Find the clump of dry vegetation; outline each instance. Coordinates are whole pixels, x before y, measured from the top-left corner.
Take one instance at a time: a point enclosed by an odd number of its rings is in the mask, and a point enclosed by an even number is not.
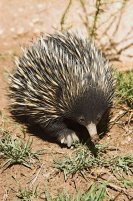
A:
[[[89,39],[90,39],[94,40],[97,45],[111,61],[121,61],[121,55],[126,56],[129,58],[133,57],[132,53],[131,55],[125,53],[126,50],[133,46],[133,36],[132,29],[133,27],[128,31],[124,37],[119,39],[119,42],[116,38],[120,30],[122,20],[126,10],[131,3],[132,5],[132,0],[112,1],[106,1],[100,0],[90,1],[82,0],[78,0],[79,3],[82,9],[82,14],[80,14],[80,17],[88,35]],[[72,25],[67,26],[67,17],[69,14],[69,9],[71,8],[72,4],[72,0],[69,0],[68,6],[66,8],[61,18],[60,25],[60,27],[61,31],[66,30],[68,30]],[[113,11],[111,11],[110,13],[111,7]]]

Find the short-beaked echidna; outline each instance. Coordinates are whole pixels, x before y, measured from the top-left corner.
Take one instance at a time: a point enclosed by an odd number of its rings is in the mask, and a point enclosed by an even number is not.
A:
[[[11,106],[11,110],[14,115],[19,117],[23,116],[27,116],[30,123],[35,123],[40,125],[46,132],[51,134],[57,138],[60,142],[66,144],[69,148],[78,138],[75,132],[66,124],[66,120],[71,120],[87,128],[88,131],[93,142],[97,140],[97,129],[96,127],[103,115],[112,104],[112,100],[114,88],[114,82],[110,66],[107,60],[99,50],[95,47],[94,43],[76,34],[67,32],[65,33],[56,33],[52,35],[42,36],[36,41],[32,43],[29,47],[24,50],[23,54],[16,62],[17,68],[15,72],[11,77],[10,88]]]

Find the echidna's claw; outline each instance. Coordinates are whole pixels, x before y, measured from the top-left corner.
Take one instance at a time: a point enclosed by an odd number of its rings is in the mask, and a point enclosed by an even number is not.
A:
[[[79,140],[78,136],[74,133],[72,133],[73,142],[79,142]]]
[[[73,132],[74,133],[68,134],[64,134],[62,138],[60,140],[61,144],[65,144],[69,147],[71,147],[73,143],[80,141],[79,140],[78,136]]]
[[[70,147],[71,147],[71,146],[73,142],[72,135],[67,135],[66,140],[67,138],[67,146]]]

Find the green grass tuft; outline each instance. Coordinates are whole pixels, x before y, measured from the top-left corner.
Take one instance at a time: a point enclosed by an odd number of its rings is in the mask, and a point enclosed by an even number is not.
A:
[[[127,188],[132,187],[133,189],[133,180],[129,179],[127,179],[123,178],[121,181],[122,184],[124,188],[129,189]]]
[[[46,201],[103,201],[106,197],[107,199],[106,187],[107,189],[107,182],[99,183],[98,182],[93,184],[92,184],[88,190],[86,192],[82,193],[78,191],[75,196],[70,196],[67,192],[63,192],[58,195],[57,197],[52,199],[49,194],[47,195],[46,193]]]
[[[120,174],[120,172],[124,172],[128,174],[129,173],[131,172],[132,174],[133,166],[133,155],[126,155],[124,156],[118,156],[111,158],[109,164],[110,164],[110,168],[113,170],[118,171]]]
[[[107,196],[106,190],[107,186],[107,182],[104,182],[100,184],[96,183],[95,183],[90,187],[89,191],[88,191],[82,195],[81,200],[86,201],[103,201]]]
[[[74,174],[79,171],[83,171],[82,170],[87,168],[92,167],[92,166],[94,162],[94,158],[92,158],[92,157],[86,146],[81,147],[81,145],[79,148],[74,155],[75,156],[70,157],[66,157],[65,159],[59,161],[55,161],[55,167],[60,170],[63,171],[65,179],[66,180],[68,175],[73,174]]]
[[[108,149],[106,146],[100,145],[97,146],[98,152],[96,157],[93,155],[91,153],[87,146],[83,145],[81,145],[78,147],[80,148],[75,151],[77,152],[73,154],[72,157],[67,157],[59,161],[55,161],[55,167],[64,173],[65,180],[67,180],[68,176],[71,175],[75,174],[77,172],[81,172],[81,174],[83,170],[87,170],[91,171],[91,169],[98,167],[103,167],[107,169],[111,172],[112,172],[116,171],[120,173],[124,172],[128,174],[129,173],[132,171],[133,165],[133,155],[129,155],[121,156],[117,155],[112,157],[106,155],[106,149]]]
[[[106,146],[101,145],[97,146],[98,157],[94,157],[87,146],[85,145],[79,144],[77,149],[75,153],[71,156],[73,157],[67,157],[64,159],[59,161],[55,161],[55,167],[60,170],[63,171],[65,179],[66,180],[68,176],[69,175],[74,174],[79,171],[80,172],[82,172],[82,170],[90,169],[99,165],[101,165],[101,157],[99,156],[103,155],[103,154],[105,147]]]
[[[120,103],[124,103],[128,105],[129,107],[133,108],[133,71],[129,71],[124,73],[120,72],[116,72],[115,75],[117,83],[116,84],[116,96],[120,99],[118,99]]]
[[[37,187],[35,188],[30,189],[24,188],[19,188],[19,189],[16,196],[21,200],[24,201],[31,201],[36,200],[34,199],[38,197],[37,191]]]
[[[21,164],[29,168],[31,168],[31,166],[33,163],[35,158],[38,159],[39,153],[40,152],[33,152],[31,148],[32,141],[30,140],[29,139],[26,143],[21,140],[17,138],[16,139],[11,136],[8,132],[5,132],[3,136],[0,140],[0,154],[1,158],[6,159],[6,161],[3,166],[4,167],[8,168],[10,166],[16,164]]]

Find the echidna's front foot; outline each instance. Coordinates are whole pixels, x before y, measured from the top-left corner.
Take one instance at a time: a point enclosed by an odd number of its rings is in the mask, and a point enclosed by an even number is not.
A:
[[[66,133],[59,137],[61,138],[59,139],[61,143],[61,144],[65,144],[69,147],[71,147],[73,143],[78,142],[79,142],[79,139],[77,135],[73,132],[69,133]]]

